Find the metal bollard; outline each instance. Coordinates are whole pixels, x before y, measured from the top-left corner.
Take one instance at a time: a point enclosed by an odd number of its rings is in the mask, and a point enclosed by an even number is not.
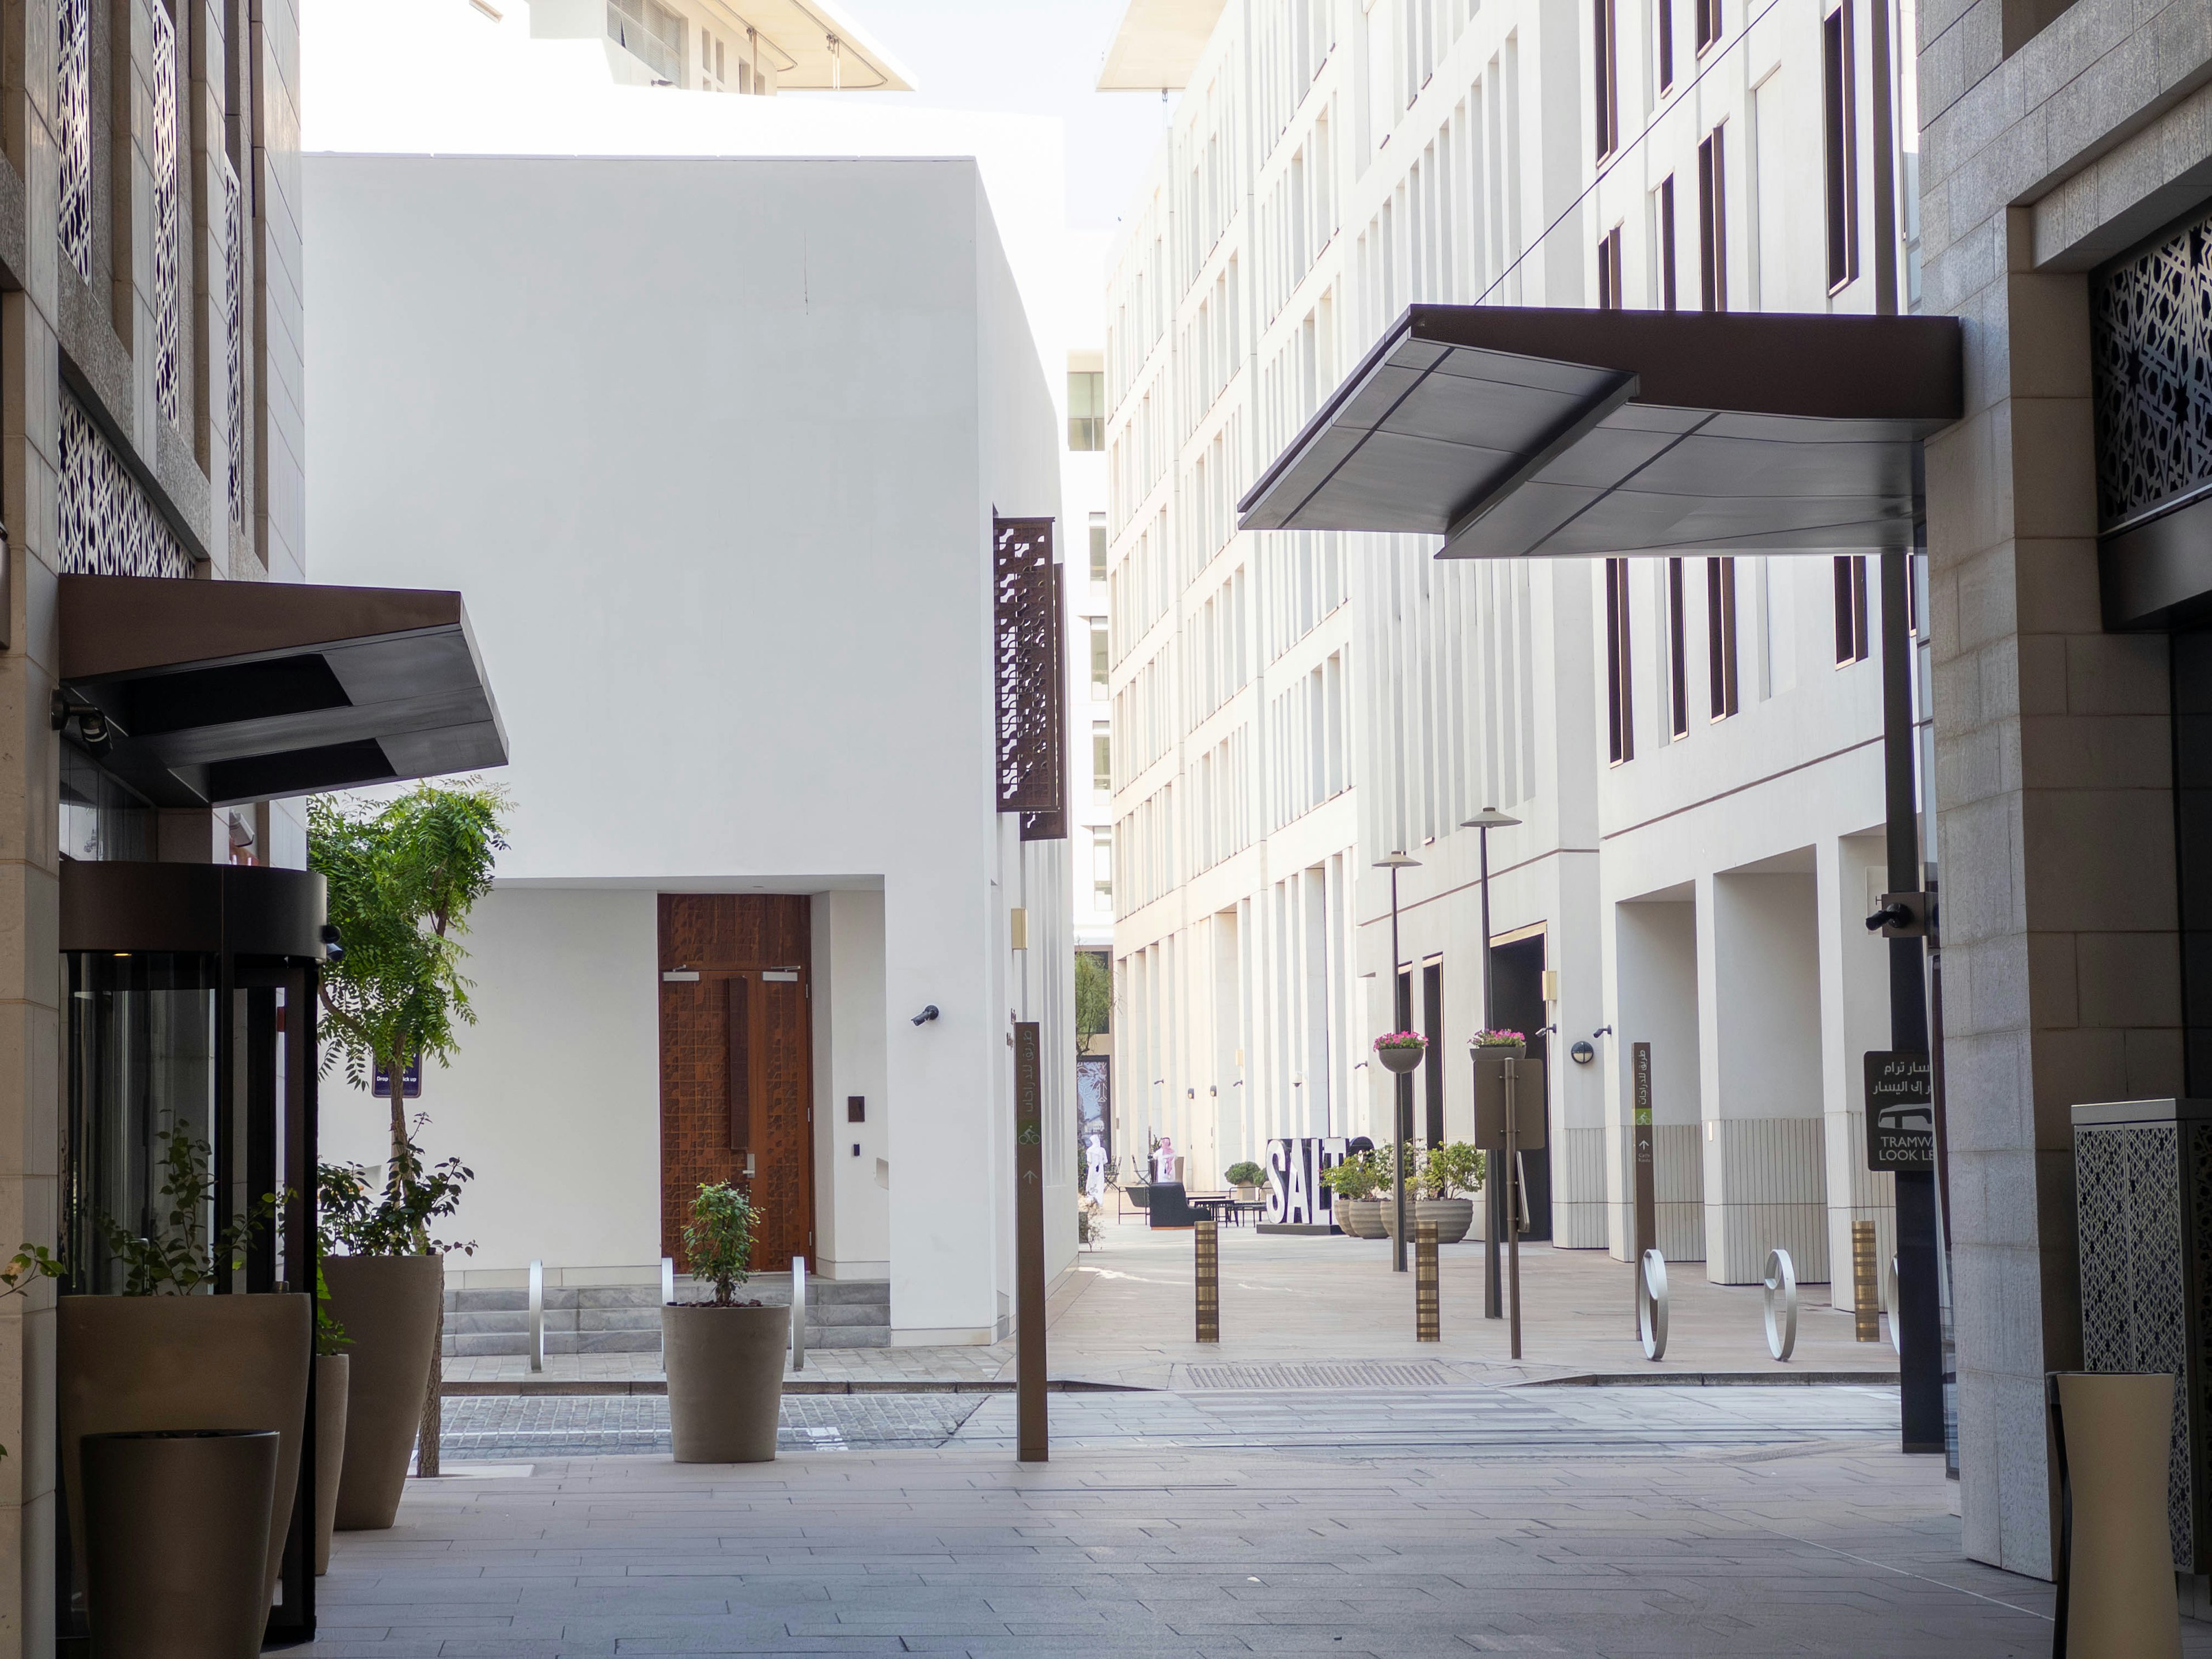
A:
[[[544,1296],[543,1261],[533,1260],[530,1264],[528,1273],[528,1322],[529,1370],[533,1373],[543,1372],[545,1349],[544,1308]]]
[[[1863,1342],[1881,1340],[1879,1292],[1875,1261],[1875,1229],[1873,1221],[1853,1221],[1850,1225],[1855,1328],[1855,1340]]]
[[[675,1301],[675,1278],[672,1259],[664,1256],[661,1260],[661,1295],[664,1304],[672,1304]]]
[[[1789,1360],[1794,1349],[1798,1322],[1798,1295],[1794,1264],[1788,1251],[1778,1247],[1770,1251],[1764,1275],[1764,1304],[1765,1334],[1770,1353],[1778,1361]]]
[[[1218,1222],[1209,1214],[1196,1220],[1194,1228],[1195,1278],[1195,1340],[1200,1343],[1218,1343],[1219,1340],[1219,1320]]]
[[[1883,1310],[1888,1319],[1889,1340],[1893,1351],[1901,1356],[1901,1336],[1899,1320],[1899,1276],[1897,1258],[1893,1256],[1890,1260],[1884,1284]]]
[[[1418,1221],[1415,1226],[1416,1340],[1432,1343],[1440,1340],[1440,1295],[1437,1223],[1432,1220]]]
[[[1662,1254],[1656,1248],[1646,1250],[1642,1257],[1638,1275],[1638,1311],[1639,1339],[1648,1358],[1656,1361],[1663,1358],[1668,1339],[1668,1289],[1665,1261]]]
[[[804,1255],[793,1257],[792,1265],[791,1340],[792,1369],[795,1371],[803,1370],[805,1358],[806,1291],[806,1270]]]

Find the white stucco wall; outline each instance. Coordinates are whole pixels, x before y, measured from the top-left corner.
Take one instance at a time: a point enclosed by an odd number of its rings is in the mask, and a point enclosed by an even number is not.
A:
[[[436,1159],[457,1154],[477,1176],[447,1236],[476,1242],[476,1255],[455,1261],[457,1268],[513,1268],[538,1259],[553,1269],[649,1265],[659,1260],[658,1024],[655,896],[650,890],[531,889],[496,889],[477,904],[466,939],[475,1024],[467,1028],[451,1067],[429,1066],[418,1108],[431,1119],[422,1140]],[[388,1105],[332,1077],[321,1090],[320,1144],[325,1158],[380,1164],[388,1146]]]
[[[881,892],[875,1053],[855,1033],[867,996],[835,988],[831,1064],[817,1069],[817,1138],[850,1092],[884,1102],[855,1227],[887,1208],[890,1267],[895,1329],[976,1340],[998,1328],[1011,1281],[1010,951],[1006,913],[1022,875],[1065,889],[1066,843],[1014,847],[993,798],[988,619],[991,514],[1058,515],[1060,420],[973,162],[310,156],[310,521],[323,580],[460,587],[510,737],[514,815],[501,878],[523,884],[701,891]],[[1051,1046],[1050,1108],[1073,1113],[1073,1036]],[[836,1159],[817,1160],[817,1224],[846,1195]],[[867,1090],[839,1084],[847,1063],[885,1079]],[[1066,923],[1032,934],[1038,949],[1066,951]],[[833,964],[840,951],[838,898],[829,900]],[[888,1161],[889,1201],[873,1183],[876,1156]],[[917,1029],[908,1017],[929,1002],[943,1018]]]

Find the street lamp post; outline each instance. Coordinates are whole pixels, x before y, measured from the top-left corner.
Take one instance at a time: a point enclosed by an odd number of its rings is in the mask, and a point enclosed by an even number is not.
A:
[[[1461,827],[1478,829],[1480,860],[1480,899],[1482,1028],[1491,1030],[1494,1018],[1491,912],[1488,890],[1489,872],[1487,838],[1490,830],[1516,826],[1521,821],[1493,806],[1486,806],[1474,817],[1462,823]],[[1502,1213],[1503,1185],[1486,1179],[1486,1240],[1485,1318],[1502,1317],[1502,1291],[1498,1245],[1505,1219]]]
[[[1394,1073],[1393,1127],[1393,1200],[1395,1224],[1392,1258],[1394,1273],[1407,1272],[1407,1248],[1408,1234],[1405,1182],[1405,1148],[1411,1136],[1412,1073]],[[1398,849],[1373,866],[1390,872],[1392,971],[1390,985],[1395,1020],[1400,1017],[1401,961],[1399,930],[1398,874],[1403,868],[1419,867],[1419,861]],[[1434,1056],[1424,1056],[1429,1063],[1434,1063]]]

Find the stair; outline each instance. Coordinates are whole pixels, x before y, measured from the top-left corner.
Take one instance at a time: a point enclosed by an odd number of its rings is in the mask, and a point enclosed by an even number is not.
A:
[[[598,1353],[659,1353],[661,1345],[659,1286],[645,1285],[574,1287],[547,1285],[544,1293],[545,1351],[549,1356]],[[526,1357],[529,1351],[527,1290],[521,1288],[447,1288],[443,1354],[452,1357]],[[889,1283],[884,1280],[836,1280],[809,1278],[806,1342],[810,1348],[888,1347],[890,1335]],[[738,1290],[738,1298],[788,1307],[792,1297],[789,1274],[757,1274]],[[679,1301],[706,1300],[712,1291],[680,1275],[676,1291]]]

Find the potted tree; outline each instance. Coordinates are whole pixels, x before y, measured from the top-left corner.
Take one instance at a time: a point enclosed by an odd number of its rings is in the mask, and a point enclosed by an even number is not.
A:
[[[439,1473],[444,1249],[430,1238],[427,1222],[436,1211],[416,1189],[424,1177],[423,1158],[410,1131],[402,1080],[410,1065],[449,1064],[461,1026],[472,1022],[460,941],[471,906],[489,890],[497,854],[503,849],[504,793],[469,778],[452,786],[425,784],[386,803],[314,796],[309,802],[309,865],[326,879],[329,915],[344,945],[321,978],[325,1071],[342,1056],[349,1083],[364,1089],[380,1069],[391,1081],[390,1158],[383,1175],[383,1221],[410,1224],[381,1227],[328,1276],[334,1315],[353,1334],[350,1410],[364,1431],[364,1461],[356,1461],[349,1436],[335,1525],[341,1530],[391,1526],[406,1471],[403,1448],[395,1474],[392,1459],[404,1413],[392,1390],[410,1391],[416,1414],[405,1443],[420,1443],[419,1473]],[[418,1333],[426,1314],[429,1326],[427,1350]]]
[[[1412,1218],[1416,1224],[1423,1221],[1437,1222],[1438,1244],[1462,1242],[1474,1225],[1474,1203],[1467,1194],[1481,1182],[1486,1155],[1470,1143],[1460,1142],[1434,1146],[1420,1155],[1409,1146],[1406,1149],[1409,1186],[1413,1190]],[[1395,1209],[1385,1203],[1382,1220],[1382,1229],[1395,1237]]]
[[[700,1186],[683,1239],[691,1277],[713,1284],[714,1299],[703,1304],[666,1304],[663,1309],[664,1351],[675,1461],[681,1462],[753,1462],[772,1461],[775,1455],[781,1383],[793,1315],[791,1309],[732,1300],[734,1286],[748,1279],[757,1215],[747,1196],[726,1182]]]
[[[1265,1178],[1265,1171],[1256,1162],[1243,1160],[1232,1164],[1224,1172],[1224,1178],[1232,1185],[1238,1200],[1249,1202],[1256,1199],[1258,1187]]]
[[[219,1279],[242,1270],[247,1238],[274,1219],[293,1194],[274,1194],[210,1233],[210,1219],[231,1210],[209,1170],[210,1148],[189,1126],[171,1121],[157,1132],[159,1198],[136,1228],[103,1213],[97,1223],[119,1294],[76,1294],[59,1298],[56,1411],[74,1560],[81,1589],[89,1558],[82,1450],[87,1436],[229,1432],[240,1452],[259,1456],[247,1443],[255,1431],[278,1437],[273,1489],[245,1480],[216,1484],[255,1512],[211,1512],[195,1522],[267,1538],[258,1610],[214,1605],[200,1598],[226,1595],[222,1584],[155,1568],[147,1574],[148,1585],[167,1584],[170,1602],[157,1616],[171,1629],[230,1628],[253,1612],[264,1617],[276,1592],[298,1480],[312,1352],[312,1298],[304,1293],[210,1295]],[[135,1462],[132,1472],[159,1484],[164,1459]],[[124,1514],[140,1507],[129,1492],[105,1493]],[[261,1513],[261,1492],[272,1492],[272,1507]]]
[[[1379,1195],[1386,1179],[1380,1158],[1372,1152],[1354,1152],[1323,1172],[1323,1178],[1333,1194],[1332,1214],[1339,1228],[1352,1237],[1368,1239],[1385,1237],[1381,1212],[1387,1207]]]

